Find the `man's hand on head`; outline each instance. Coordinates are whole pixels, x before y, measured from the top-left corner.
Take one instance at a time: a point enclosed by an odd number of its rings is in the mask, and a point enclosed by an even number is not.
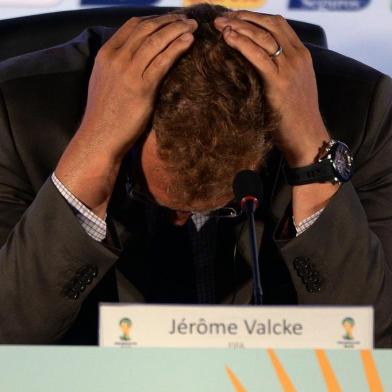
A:
[[[100,217],[104,216],[115,182],[122,159],[145,130],[153,110],[155,97],[160,83],[172,65],[193,43],[193,33],[197,27],[197,22],[179,14],[168,14],[161,16],[152,16],[131,18],[108,40],[98,53],[95,62],[89,84],[87,104],[84,116],[80,127],[61,158],[55,172],[58,179],[81,201]]]
[[[161,16],[134,17],[127,21],[98,52],[89,85],[88,101],[82,127],[92,128],[105,142],[105,148],[111,148],[111,152],[123,156],[135,142],[140,135],[144,131],[154,107],[154,102],[158,87],[162,79],[180,55],[191,46],[193,39],[192,33],[197,29],[197,22],[192,19],[187,19],[185,15],[175,14],[169,14]]]
[[[279,129],[274,139],[276,145],[283,153],[288,164],[292,167],[302,167],[313,164],[323,143],[330,139],[319,110],[316,80],[311,56],[309,51],[304,45],[291,27],[283,17],[256,13],[248,11],[228,12],[225,19],[219,18],[215,20],[216,28],[221,31],[227,44],[241,52],[253,65],[257,69],[265,84],[266,97],[272,107],[281,117]],[[292,203],[293,217],[297,223],[301,222],[326,206],[331,198],[337,191],[340,186],[330,183],[316,183],[300,186],[294,186],[292,190]]]
[[[271,106],[281,117],[279,131],[275,136],[275,144],[284,154],[286,159],[290,166],[295,167],[307,166],[314,161],[324,141],[329,140],[329,136],[324,124],[319,110],[316,80],[310,53],[285,19],[281,16],[268,15],[247,11],[227,12],[224,18],[216,18],[215,27],[222,32],[226,43],[237,50],[254,65],[263,79],[265,84],[266,97]],[[279,55],[274,56],[280,48],[284,49]]]

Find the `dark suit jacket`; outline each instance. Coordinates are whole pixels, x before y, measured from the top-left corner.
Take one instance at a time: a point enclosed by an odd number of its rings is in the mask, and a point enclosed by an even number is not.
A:
[[[86,100],[87,86],[95,55],[112,30],[100,28],[89,30],[68,44],[9,60],[0,65],[0,246],[0,343],[57,343],[96,344],[97,306],[99,301],[194,302],[192,270],[184,259],[187,247],[175,247],[184,234],[180,229],[151,234],[142,207],[128,202],[125,196],[122,170],[109,210],[109,238],[106,244],[96,242],[85,233],[72,210],[54,186],[49,178],[66,146],[80,123]],[[355,156],[355,174],[352,180],[342,186],[313,226],[297,238],[283,239],[282,228],[290,215],[291,188],[287,185],[282,170],[282,157],[278,151],[273,151],[262,174],[266,189],[263,207],[258,217],[257,226],[265,304],[374,305],[376,344],[380,347],[392,347],[392,139],[392,84],[390,78],[366,66],[325,49],[310,47],[317,76],[321,113],[332,136],[347,143]],[[219,221],[218,248],[215,266],[215,284],[218,302],[248,304],[251,297],[251,280],[247,226],[240,222]],[[163,249],[162,260],[157,260],[152,241],[158,240]],[[238,252],[234,263],[232,253],[237,239]]]

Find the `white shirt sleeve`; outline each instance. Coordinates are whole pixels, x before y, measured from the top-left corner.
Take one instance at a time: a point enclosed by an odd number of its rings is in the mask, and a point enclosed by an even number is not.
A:
[[[106,236],[107,229],[106,218],[106,213],[104,219],[102,219],[95,214],[71,193],[62,183],[56,176],[54,172],[51,177],[54,184],[60,193],[65,199],[75,212],[76,216],[86,233],[96,241],[101,242]]]
[[[296,236],[298,236],[304,232],[314,224],[317,220],[323,211],[325,209],[323,208],[318,211],[309,217],[305,219],[302,221],[297,225],[293,216],[293,221],[296,231]]]

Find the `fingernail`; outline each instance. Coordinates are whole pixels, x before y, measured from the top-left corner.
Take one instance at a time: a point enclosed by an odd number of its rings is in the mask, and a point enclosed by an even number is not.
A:
[[[218,23],[226,23],[228,22],[228,18],[224,17],[219,17],[214,20]]]
[[[180,37],[181,40],[186,41],[190,41],[193,37],[194,36],[190,33],[184,33],[186,34],[182,34]]]

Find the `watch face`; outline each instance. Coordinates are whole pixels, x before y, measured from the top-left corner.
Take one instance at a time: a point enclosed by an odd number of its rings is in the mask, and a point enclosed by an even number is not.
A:
[[[344,182],[348,181],[352,175],[352,165],[353,159],[350,154],[347,146],[343,143],[337,141],[333,149],[333,166],[336,173],[335,173],[339,181]]]

